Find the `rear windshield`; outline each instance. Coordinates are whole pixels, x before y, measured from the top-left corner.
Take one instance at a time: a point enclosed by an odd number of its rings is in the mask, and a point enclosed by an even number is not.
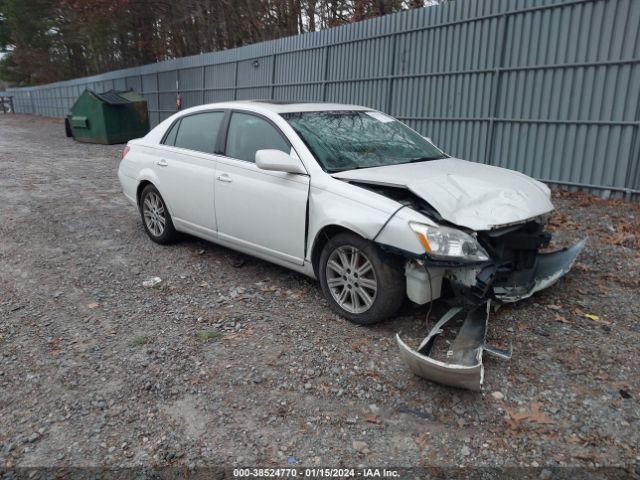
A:
[[[331,172],[432,160],[447,157],[444,153],[419,134],[392,117],[376,111],[323,111],[319,112],[299,112],[281,114],[305,142],[324,170]]]

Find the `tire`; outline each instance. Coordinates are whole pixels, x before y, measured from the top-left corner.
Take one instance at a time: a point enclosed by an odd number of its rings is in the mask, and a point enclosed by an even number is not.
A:
[[[382,321],[394,315],[403,303],[405,296],[405,280],[400,259],[384,253],[373,243],[355,234],[346,232],[332,237],[323,248],[319,261],[318,274],[323,292],[332,310],[355,324],[368,325]]]
[[[176,240],[177,236],[170,214],[162,197],[154,185],[149,184],[143,190],[140,196],[139,207],[143,225],[146,232],[152,241],[164,245],[172,243]]]

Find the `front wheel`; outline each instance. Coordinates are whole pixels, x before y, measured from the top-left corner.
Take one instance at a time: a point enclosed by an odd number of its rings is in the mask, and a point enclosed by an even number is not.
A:
[[[149,184],[143,190],[140,196],[140,210],[144,227],[146,232],[152,241],[161,244],[168,244],[173,242],[176,237],[176,232],[171,217],[164,201],[157,189],[153,185]]]
[[[332,237],[325,246],[321,254],[318,271],[322,289],[332,309],[354,323],[364,325],[372,324],[388,318],[397,312],[405,297],[405,281],[400,262],[393,256],[384,254],[375,244],[354,234],[345,232]]]

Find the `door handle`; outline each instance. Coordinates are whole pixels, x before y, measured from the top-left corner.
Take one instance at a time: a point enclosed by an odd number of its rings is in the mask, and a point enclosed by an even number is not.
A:
[[[226,183],[231,183],[232,181],[231,177],[227,174],[226,173],[218,176],[217,175],[217,180]]]
[[[161,160],[156,161],[156,165],[161,167],[165,167],[168,166],[168,162],[164,159],[159,159]]]

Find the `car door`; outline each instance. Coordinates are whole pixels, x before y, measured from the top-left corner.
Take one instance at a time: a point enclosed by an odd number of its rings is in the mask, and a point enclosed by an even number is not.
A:
[[[215,202],[219,239],[257,253],[300,265],[304,263],[306,215],[309,181],[308,175],[304,175],[262,170],[255,165],[255,151],[263,149],[275,149],[295,154],[283,133],[266,118],[249,112],[233,111],[227,127],[224,156],[218,157],[216,177]]]
[[[214,204],[216,158],[214,152],[218,134],[224,117],[224,111],[205,111],[181,117],[171,128],[163,141],[163,145],[156,161],[155,169],[160,183],[158,187],[170,207],[174,223],[177,229],[204,236],[215,238],[217,228]]]

